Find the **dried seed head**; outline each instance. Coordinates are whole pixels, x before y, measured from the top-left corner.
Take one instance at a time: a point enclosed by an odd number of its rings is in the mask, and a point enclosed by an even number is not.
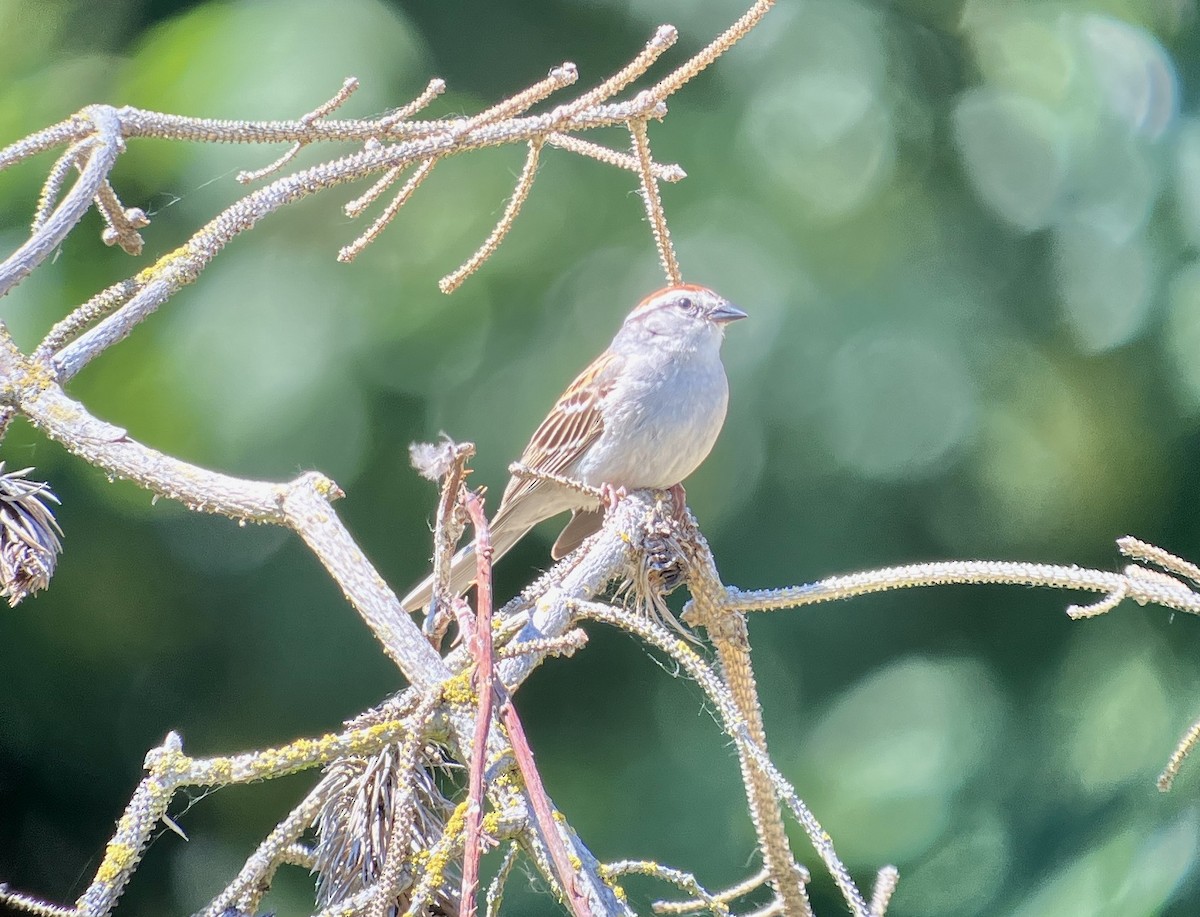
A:
[[[695,635],[679,621],[667,604],[666,597],[688,579],[689,567],[684,542],[685,535],[677,518],[659,503],[645,523],[642,536],[642,550],[636,554],[633,568],[627,572],[625,580],[618,588],[618,593],[641,614],[669,628],[693,644],[699,642]]]
[[[438,442],[416,442],[409,445],[410,461],[415,470],[424,477],[436,483],[446,476],[456,463],[474,453],[474,445],[470,443],[456,443],[443,434]]]
[[[62,549],[60,538],[62,532],[45,501],[59,502],[46,483],[26,480],[26,476],[33,468],[27,468],[13,472],[4,472],[4,463],[0,461],[0,594],[14,607],[24,598],[47,587]]]
[[[401,886],[409,890],[414,876],[413,862],[425,857],[442,835],[454,806],[438,786],[437,771],[445,767],[439,751],[429,746],[414,762],[400,754],[399,746],[390,746],[370,758],[348,758],[333,764],[330,769],[335,776],[334,790],[316,820],[319,837],[314,871],[318,874],[317,905],[323,910],[377,883],[397,839],[406,864],[401,874]],[[417,913],[434,917],[457,914],[459,877],[454,869],[448,869],[435,899]],[[407,827],[396,824],[408,788],[413,792],[414,812]],[[404,914],[410,902],[403,892],[396,899],[394,913]],[[395,838],[397,828],[407,831],[407,837]]]

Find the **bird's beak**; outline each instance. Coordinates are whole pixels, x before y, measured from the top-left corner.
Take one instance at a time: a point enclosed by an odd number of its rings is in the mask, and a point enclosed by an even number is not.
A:
[[[718,324],[727,324],[748,317],[747,313],[726,301],[716,308],[711,311],[709,316],[711,320]]]

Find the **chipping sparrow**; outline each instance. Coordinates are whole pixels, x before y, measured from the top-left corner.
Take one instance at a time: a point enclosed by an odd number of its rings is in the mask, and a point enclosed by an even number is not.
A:
[[[519,461],[529,469],[565,477],[596,487],[667,489],[679,484],[706,458],[718,435],[725,419],[728,395],[727,382],[719,352],[726,324],[747,315],[711,290],[695,285],[670,286],[646,298],[629,314],[607,350],[573,381],[535,432]],[[504,554],[537,523],[570,509],[574,514],[551,550],[555,560],[566,555],[600,527],[603,515],[598,501],[579,491],[539,479],[512,477],[490,526],[495,560]],[[472,546],[460,550],[451,564],[450,589],[457,596],[470,586],[476,571]],[[404,609],[414,611],[429,603],[432,593],[432,576],[403,598]]]

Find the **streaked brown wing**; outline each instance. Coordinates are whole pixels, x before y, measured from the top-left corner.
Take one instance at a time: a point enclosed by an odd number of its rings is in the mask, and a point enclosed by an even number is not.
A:
[[[601,401],[610,389],[621,358],[607,351],[573,381],[534,433],[520,459],[520,463],[531,469],[552,474],[566,474],[574,462],[599,438],[604,428],[600,407]],[[528,493],[541,483],[537,479],[512,478],[501,501],[501,507]]]

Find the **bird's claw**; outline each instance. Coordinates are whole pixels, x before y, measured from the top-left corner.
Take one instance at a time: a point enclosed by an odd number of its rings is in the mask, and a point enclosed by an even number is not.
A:
[[[600,495],[601,503],[606,512],[612,512],[616,507],[628,494],[627,488],[620,486],[615,486],[603,482],[600,486]]]
[[[686,496],[686,491],[680,482],[667,489],[671,497],[676,521],[682,524],[685,520],[687,511]]]

